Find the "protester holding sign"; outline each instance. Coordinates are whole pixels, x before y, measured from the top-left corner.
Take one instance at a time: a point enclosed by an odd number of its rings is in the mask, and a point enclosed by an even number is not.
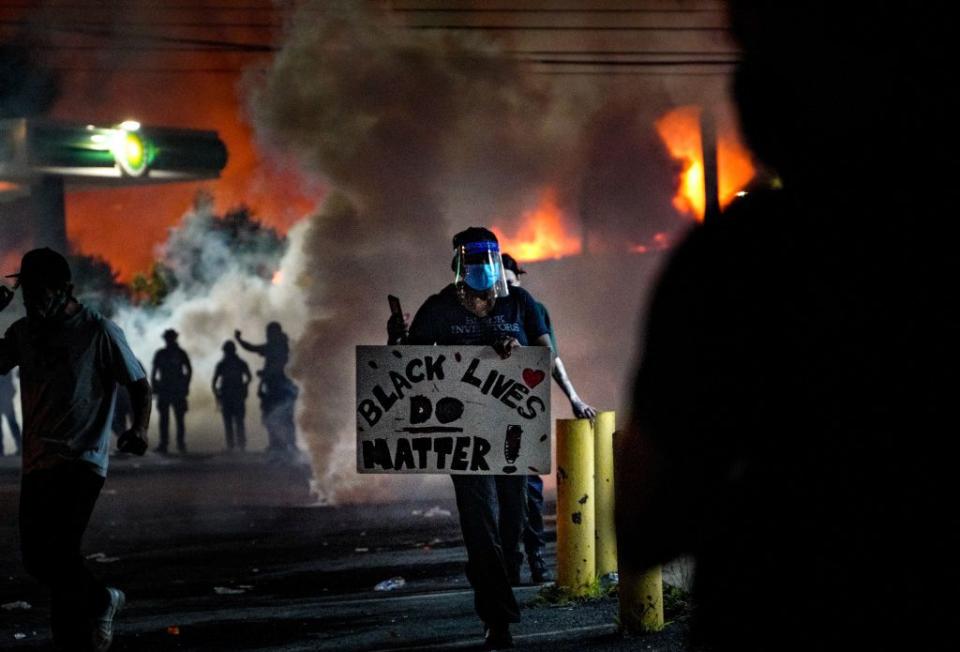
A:
[[[453,238],[455,253],[455,281],[427,300],[415,315],[404,343],[426,345],[493,345],[502,358],[507,358],[516,347],[528,345],[551,347],[547,328],[533,298],[523,289],[508,290],[496,235],[484,228],[470,227]],[[519,546],[524,520],[526,475],[490,475],[452,474],[461,525],[468,556],[467,576],[475,592],[475,607],[486,629],[485,650],[512,646],[509,624],[520,620],[519,608],[512,591],[510,578],[518,574],[521,560]]]
[[[523,540],[532,581],[538,584],[552,580],[543,556],[545,545],[543,518],[543,481],[540,475],[532,474],[527,476],[527,504]],[[537,306],[547,328],[555,356],[552,377],[559,385],[570,402],[573,413],[578,418],[595,419],[597,411],[581,399],[575,389],[559,356],[556,340],[547,308],[538,301]],[[505,277],[511,292],[520,287],[519,275],[526,273],[510,254],[504,253],[502,257],[505,270]]]

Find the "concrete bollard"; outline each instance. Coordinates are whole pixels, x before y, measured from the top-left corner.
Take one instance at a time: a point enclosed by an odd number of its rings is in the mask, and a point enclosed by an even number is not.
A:
[[[573,595],[587,595],[596,578],[595,535],[594,438],[590,421],[586,419],[557,419],[557,585],[567,589]]]
[[[601,577],[618,570],[614,505],[614,482],[613,441],[616,424],[614,411],[604,411],[597,414],[594,431],[595,461],[596,531],[596,574]]]

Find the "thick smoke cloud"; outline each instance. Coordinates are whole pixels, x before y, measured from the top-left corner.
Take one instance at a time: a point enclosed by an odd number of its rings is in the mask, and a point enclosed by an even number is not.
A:
[[[443,480],[355,475],[354,345],[385,342],[386,293],[397,294],[409,312],[449,281],[450,235],[467,226],[508,219],[532,207],[546,186],[554,189],[567,216],[588,216],[603,243],[642,244],[670,226],[677,234],[689,224],[679,220],[669,225],[677,170],[652,131],[654,119],[672,105],[675,93],[658,83],[625,83],[602,78],[573,80],[534,74],[497,45],[455,32],[404,29],[395,14],[377,12],[372,3],[310,2],[290,22],[288,34],[266,77],[250,77],[251,110],[262,145],[291,154],[333,189],[323,206],[309,221],[303,242],[308,320],[294,352],[292,373],[301,387],[298,427],[308,443],[321,499],[340,501],[391,497],[417,484]],[[552,274],[534,285],[548,304],[557,296],[558,309],[572,334],[564,357],[572,373],[591,365],[590,373],[580,373],[581,394],[605,407],[616,407],[628,370],[638,306],[656,264],[654,258],[627,264],[612,258],[565,267],[545,266]],[[591,324],[615,305],[622,313],[607,318],[591,337]],[[591,394],[591,386],[603,389],[603,397]]]
[[[490,49],[446,37],[397,29],[383,16],[366,11],[357,3],[324,3],[294,19],[289,37],[262,87],[256,90],[253,108],[261,136],[273,146],[295,152],[307,167],[327,178],[335,190],[311,222],[305,239],[310,319],[295,350],[292,373],[302,388],[298,422],[308,440],[319,487],[325,498],[346,499],[359,487],[351,470],[354,463],[353,346],[385,341],[386,293],[396,293],[412,311],[428,291],[438,291],[447,280],[451,233],[468,225],[487,222],[492,214],[515,212],[553,175],[559,142],[545,117],[552,108],[548,96]],[[369,495],[371,480],[363,479],[363,490]]]

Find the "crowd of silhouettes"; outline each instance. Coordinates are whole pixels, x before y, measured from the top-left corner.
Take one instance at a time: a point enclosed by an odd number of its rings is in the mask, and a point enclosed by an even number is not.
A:
[[[245,451],[247,447],[246,426],[246,404],[253,375],[248,364],[237,354],[237,345],[264,358],[264,366],[256,374],[258,379],[256,394],[260,402],[262,421],[268,433],[268,452],[292,452],[296,450],[295,406],[298,390],[285,371],[289,356],[288,337],[278,322],[270,322],[266,327],[264,344],[254,344],[243,339],[241,330],[235,331],[236,344],[232,339],[222,344],[223,357],[217,363],[211,383],[211,389],[222,417],[227,451]],[[152,367],[151,380],[159,414],[159,440],[155,453],[167,454],[169,444],[169,412],[173,412],[176,430],[176,445],[179,453],[186,453],[185,414],[188,410],[188,400],[192,371],[189,355],[178,345],[178,332],[169,328],[163,335],[167,345],[155,353]],[[117,428],[123,427],[124,411],[118,397]]]

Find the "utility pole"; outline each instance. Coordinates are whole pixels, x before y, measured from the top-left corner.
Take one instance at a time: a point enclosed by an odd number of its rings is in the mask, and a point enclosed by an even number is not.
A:
[[[716,125],[712,111],[706,106],[701,112],[700,117],[703,168],[705,199],[705,205],[704,222],[714,221],[720,215]]]

